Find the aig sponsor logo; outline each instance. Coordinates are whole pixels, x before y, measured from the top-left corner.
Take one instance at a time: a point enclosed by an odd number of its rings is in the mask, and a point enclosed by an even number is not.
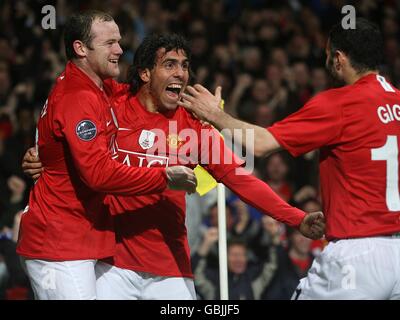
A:
[[[169,160],[168,157],[148,154],[129,151],[128,150],[118,149],[119,153],[122,154],[123,158],[123,164],[130,166],[141,167],[168,167]]]
[[[244,169],[250,174],[254,168],[254,133],[253,129],[247,129],[244,131],[234,129],[233,134],[228,130],[223,130],[220,132],[214,129],[206,128],[197,129],[187,128],[178,131],[178,125],[176,121],[169,121],[167,130],[155,128],[149,128],[149,130],[141,130],[139,134],[131,132],[127,129],[119,128],[124,136],[120,141],[119,146],[116,146],[117,154],[111,149],[114,159],[118,157],[124,163],[131,166],[147,167],[151,166],[184,165],[207,165],[214,164],[229,165],[234,163],[238,157],[245,161]],[[136,144],[126,142],[131,135]]]

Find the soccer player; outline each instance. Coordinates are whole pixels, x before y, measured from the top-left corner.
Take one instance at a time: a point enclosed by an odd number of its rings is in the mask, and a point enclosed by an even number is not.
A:
[[[114,94],[114,104],[118,121],[117,150],[115,159],[129,166],[150,167],[156,166],[165,167],[175,161],[192,168],[202,159],[206,159],[205,167],[215,177],[241,196],[247,202],[270,214],[279,220],[299,228],[304,235],[313,238],[319,238],[323,235],[324,223],[319,212],[308,215],[284,202],[264,183],[249,175],[236,175],[235,169],[244,174],[244,169],[240,168],[242,161],[234,157],[230,150],[226,148],[218,132],[208,126],[204,126],[182,107],[178,107],[178,100],[189,79],[190,50],[185,40],[177,35],[147,37],[136,51],[135,58],[130,74],[130,93],[122,86],[113,86]],[[135,197],[121,196],[106,197],[114,217],[117,245],[115,256],[97,263],[97,299],[195,299],[195,294],[185,224],[185,200],[183,192],[171,191],[167,190],[161,194]],[[204,132],[211,136],[210,140],[200,138]],[[216,162],[206,161],[216,155]],[[232,163],[224,163],[224,159],[232,160]],[[192,158],[186,151],[192,151]]]
[[[126,195],[137,195],[163,192],[167,187],[195,192],[196,180],[190,169],[184,167],[156,168],[138,168],[126,166],[112,159],[111,155],[114,145],[117,122],[111,104],[109,86],[104,85],[105,80],[119,75],[118,60],[123,51],[119,45],[120,35],[118,27],[110,15],[99,12],[91,12],[73,15],[65,26],[65,42],[66,54],[69,60],[65,70],[57,80],[41,113],[38,125],[37,144],[44,170],[31,192],[29,202],[22,217],[17,253],[21,255],[37,299],[96,299],[95,276],[95,266],[97,259],[113,256],[115,248],[115,237],[111,217],[103,203],[106,193]]]
[[[239,167],[243,162],[234,156],[224,144],[218,132],[209,126],[203,126],[199,121],[183,108],[178,106],[180,94],[184,91],[189,79],[190,57],[190,48],[185,40],[177,35],[154,35],[145,38],[136,52],[129,79],[130,91],[115,98],[119,131],[117,137],[118,153],[117,160],[129,166],[159,166],[164,167],[175,161],[192,169],[201,161],[204,166],[216,179],[238,194],[243,200],[279,220],[296,227],[305,235],[312,238],[320,238],[323,234],[324,225],[321,213],[314,213],[307,215],[299,209],[291,207],[277,196],[265,183],[248,174],[244,174],[244,169]],[[113,258],[98,263],[96,267],[97,279],[97,294],[99,299],[195,299],[195,294],[185,222],[185,198],[183,192],[166,191],[161,194],[135,197],[109,197],[110,210],[114,217],[117,242],[116,252]]]
[[[219,109],[220,87],[214,96],[199,84],[188,88],[188,94],[183,94],[183,105],[199,117],[208,121],[219,129],[253,129],[255,133],[255,154],[262,157],[282,148],[297,156],[315,149],[320,149],[320,177],[324,212],[327,220],[326,238],[330,241],[320,256],[316,258],[306,278],[302,279],[293,297],[299,299],[400,299],[400,215],[399,174],[400,92],[378,73],[378,67],[382,59],[383,43],[379,29],[373,24],[362,18],[356,20],[356,29],[343,29],[339,23],[331,29],[326,49],[326,67],[335,78],[344,82],[345,86],[320,93],[309,101],[297,112],[266,129],[248,124],[233,118]]]

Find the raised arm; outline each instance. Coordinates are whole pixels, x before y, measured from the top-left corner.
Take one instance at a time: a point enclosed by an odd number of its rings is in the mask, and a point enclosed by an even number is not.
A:
[[[209,159],[208,163],[201,163],[213,176],[216,180],[223,183],[231,190],[239,196],[243,201],[275,219],[293,227],[297,227],[305,236],[313,239],[317,239],[323,236],[325,227],[323,213],[319,212],[308,214],[296,208],[291,206],[280,198],[266,183],[253,176],[241,166],[244,160],[239,159],[224,143],[222,139],[215,129],[209,129],[215,140],[210,147],[201,139],[201,160]],[[206,156],[219,154],[219,158],[211,159]],[[206,153],[208,146],[208,154]]]
[[[201,85],[197,84],[196,85],[187,87],[187,93],[182,94],[182,100],[181,104],[188,110],[195,114],[199,118],[210,123],[219,130],[228,129],[237,142],[241,140],[242,144],[245,145],[247,140],[246,136],[250,129],[254,134],[254,155],[258,157],[266,156],[271,153],[280,150],[281,146],[270,132],[264,128],[254,125],[245,122],[234,118],[225,112],[219,107],[221,102],[221,87],[217,87],[216,91],[214,95]]]

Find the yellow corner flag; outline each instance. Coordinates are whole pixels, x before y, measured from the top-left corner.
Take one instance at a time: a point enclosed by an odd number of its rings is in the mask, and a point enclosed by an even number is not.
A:
[[[198,184],[196,190],[199,195],[202,196],[204,195],[216,187],[218,184],[216,180],[200,165],[197,165],[194,170],[195,175],[197,179]],[[221,109],[225,108],[224,107],[224,101],[222,98],[220,105]]]
[[[198,165],[194,168],[194,172],[196,176],[198,184],[196,190],[199,194],[201,196],[205,195],[207,193],[217,186],[217,182],[202,166]]]

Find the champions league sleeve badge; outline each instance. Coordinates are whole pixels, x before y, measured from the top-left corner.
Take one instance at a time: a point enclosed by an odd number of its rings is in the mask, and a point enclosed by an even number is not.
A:
[[[76,134],[81,140],[85,141],[89,141],[95,138],[95,137],[97,133],[97,129],[95,125],[92,121],[88,120],[82,120],[77,124],[76,129]]]
[[[146,130],[142,130],[142,131],[139,137],[139,145],[144,149],[150,149],[154,144],[155,136],[157,135],[151,131]]]

